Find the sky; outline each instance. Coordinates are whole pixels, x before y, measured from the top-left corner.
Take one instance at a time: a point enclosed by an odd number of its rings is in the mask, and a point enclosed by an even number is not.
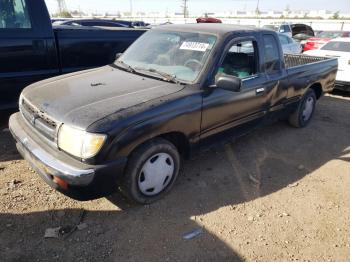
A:
[[[321,10],[340,11],[343,13],[350,13],[350,0],[293,0],[281,1],[275,0],[188,0],[189,13],[195,15],[207,12],[221,12],[233,10],[237,10],[246,11],[255,10],[259,1],[259,10],[263,11],[274,10],[284,10],[288,5],[291,10]],[[133,12],[164,12],[168,11],[170,13],[177,12],[181,12],[182,0],[96,0],[65,0],[67,6],[69,10],[79,10],[87,12],[110,13],[125,12],[130,11],[130,1],[132,4]],[[45,0],[51,13],[57,12],[57,0]]]

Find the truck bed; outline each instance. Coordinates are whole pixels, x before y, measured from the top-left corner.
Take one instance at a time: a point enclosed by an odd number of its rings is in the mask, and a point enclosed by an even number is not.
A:
[[[314,63],[326,60],[332,59],[333,58],[321,57],[309,56],[301,54],[284,54],[284,58],[286,70],[292,67],[295,67],[312,63]]]
[[[285,54],[284,57],[285,63],[285,67],[289,78],[294,82],[292,87],[293,91],[289,90],[288,94],[288,98],[295,96],[302,95],[305,87],[313,84],[314,83],[322,83],[322,92],[318,93],[317,97],[321,96],[323,92],[324,93],[332,91],[334,87],[335,79],[337,71],[338,63],[337,59],[332,57],[316,57],[304,55]]]

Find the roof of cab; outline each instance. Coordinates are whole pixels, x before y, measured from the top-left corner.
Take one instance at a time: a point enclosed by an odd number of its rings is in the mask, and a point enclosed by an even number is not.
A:
[[[271,31],[259,28],[257,28],[253,26],[246,26],[230,24],[212,23],[198,23],[194,24],[180,24],[164,25],[157,27],[153,28],[156,30],[166,30],[173,31],[171,30],[177,31],[194,32],[207,33],[211,34],[222,35],[236,31],[244,31],[259,32],[264,31],[271,32]]]

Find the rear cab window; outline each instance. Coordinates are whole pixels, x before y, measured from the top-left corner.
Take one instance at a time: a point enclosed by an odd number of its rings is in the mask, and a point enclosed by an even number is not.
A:
[[[326,50],[342,52],[349,52],[350,54],[350,42],[336,41],[332,41],[330,42],[329,42],[322,47],[321,46],[321,50]]]
[[[281,33],[287,33],[291,32],[290,26],[288,25],[281,25],[280,30]]]
[[[31,29],[32,25],[29,14],[28,9],[28,7],[25,0],[0,0],[1,11],[0,14],[0,30],[3,29]]]
[[[264,34],[263,36],[264,60],[264,64],[265,72],[268,74],[274,74],[280,72],[281,65],[281,61],[278,44],[274,36],[269,34]]]

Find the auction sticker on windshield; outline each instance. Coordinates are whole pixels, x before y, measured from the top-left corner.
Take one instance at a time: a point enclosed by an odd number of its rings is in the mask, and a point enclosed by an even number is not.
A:
[[[186,50],[190,50],[204,52],[208,49],[209,45],[208,43],[194,42],[183,42],[181,46],[180,45],[180,49]]]

